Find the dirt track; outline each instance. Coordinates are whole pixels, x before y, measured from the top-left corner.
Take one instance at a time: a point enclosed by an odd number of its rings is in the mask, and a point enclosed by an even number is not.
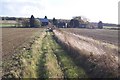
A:
[[[41,30],[37,28],[2,28],[2,54],[3,58],[9,56],[9,55],[14,53],[14,50],[20,46],[24,43],[31,39],[31,38],[36,35],[33,35]]]
[[[91,38],[98,40],[105,42],[112,43],[110,44],[118,45],[118,30],[114,30],[102,29],[82,29],[74,28],[71,28],[67,29],[60,29],[62,30],[70,32],[81,35],[89,37],[93,37]]]

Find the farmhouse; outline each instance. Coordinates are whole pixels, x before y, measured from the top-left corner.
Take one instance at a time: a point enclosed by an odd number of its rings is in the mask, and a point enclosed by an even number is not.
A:
[[[40,18],[40,20],[42,24],[42,26],[47,26],[49,22],[49,20],[45,18]]]

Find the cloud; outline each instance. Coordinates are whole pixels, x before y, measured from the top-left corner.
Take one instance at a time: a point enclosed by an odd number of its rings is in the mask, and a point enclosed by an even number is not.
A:
[[[118,15],[118,1],[120,0],[0,0],[0,16],[12,16],[29,17],[33,14],[36,17],[44,17],[45,15],[49,18],[54,18],[52,17],[59,18],[64,18],[70,19],[74,16],[85,16],[91,20],[92,21],[97,21],[102,20],[104,22],[110,22],[117,23]]]
[[[12,1],[14,0],[10,1],[12,0],[7,0],[5,1],[1,1],[1,2],[0,6],[1,4],[0,11],[0,15],[4,15],[15,16],[30,16],[30,14],[36,14],[45,9],[45,8],[41,3],[40,5],[40,1],[36,0],[33,1],[27,0],[22,1],[24,0],[18,0]]]

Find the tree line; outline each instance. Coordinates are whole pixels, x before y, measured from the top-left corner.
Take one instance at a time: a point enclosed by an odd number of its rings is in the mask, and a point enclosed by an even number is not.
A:
[[[90,23],[88,19],[84,17],[78,16],[74,17],[72,18],[74,19],[68,20],[61,20],[55,19],[55,17],[52,19],[50,20],[49,18],[49,22],[50,22],[55,26],[59,28],[65,28],[63,27],[72,28],[85,28],[91,25],[90,24]],[[23,18],[9,17],[1,17],[3,21],[4,20],[15,20],[17,22],[16,27],[41,27],[45,25],[42,25],[42,23],[39,18],[35,18],[32,14],[30,18]],[[99,23],[98,21],[98,28],[102,29],[103,28],[103,24],[101,20]],[[44,19],[47,19],[47,16],[45,16]],[[48,23],[47,24],[48,26]]]
[[[14,27],[41,27],[41,23],[39,19],[40,18],[34,18],[34,16],[32,14],[30,18],[25,18],[11,17],[1,17],[1,20],[4,20],[5,22],[10,21],[16,21],[17,22]]]

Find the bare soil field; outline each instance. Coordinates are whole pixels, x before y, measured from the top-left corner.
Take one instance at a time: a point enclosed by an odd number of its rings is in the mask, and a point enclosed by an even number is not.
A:
[[[2,78],[29,78],[47,78],[45,79],[52,78],[58,78],[62,79],[67,78],[88,78],[88,76],[83,68],[76,65],[75,63],[66,51],[62,49],[62,47],[57,43],[56,42],[53,38],[54,37],[54,33],[45,31],[40,34],[42,35],[37,35],[40,37],[35,37],[34,41],[31,43],[33,43],[30,47],[30,49],[21,49],[21,50],[20,54],[16,54],[12,55],[10,59],[6,61],[4,61],[3,66],[3,74]],[[29,46],[25,47],[28,48],[28,47]]]
[[[102,29],[84,29],[74,28],[70,28],[68,29],[60,29],[62,30],[76,34],[88,37],[92,37],[92,38],[100,41],[107,42],[111,44],[117,45],[118,47],[118,30],[114,30]]]
[[[15,49],[16,49],[22,45],[24,43],[28,41],[33,37],[36,35],[34,34],[40,31],[40,29],[38,28],[2,28],[2,54],[3,60],[5,56],[6,57],[14,53]]]
[[[68,51],[69,55],[71,55],[80,66],[83,65],[85,69],[90,76],[94,78],[95,77],[101,78],[102,77],[106,78],[107,77],[111,77],[120,76],[118,67],[120,66],[119,62],[118,58],[119,58],[118,50],[118,46],[114,45],[112,45],[116,43],[113,42],[113,44],[109,44],[109,42],[106,42],[110,39],[114,40],[116,38],[112,38],[112,36],[110,35],[115,35],[113,31],[112,33],[114,34],[109,35],[110,32],[106,30],[106,33],[105,30],[94,30],[97,33],[90,32],[93,30],[84,29],[77,29],[79,30],[71,29],[60,29],[62,30],[57,29],[59,30],[54,30],[54,34],[55,32],[57,42],[60,43],[63,48]],[[102,33],[100,36],[100,31],[107,34],[106,35],[105,37]],[[93,33],[93,37],[91,39],[90,35],[91,37]],[[103,39],[101,39],[102,37],[103,35]],[[102,40],[106,40],[106,41],[102,41]],[[82,34],[82,35],[79,34],[83,33]],[[111,36],[110,38],[108,37]],[[112,42],[111,40],[110,42]],[[83,36],[84,35],[86,36]]]
[[[118,39],[117,29],[116,31],[112,30],[103,30],[93,29],[95,30],[89,29],[65,29],[57,30],[57,29],[52,32],[46,29],[46,30],[39,28],[2,28],[2,51],[3,63],[2,65],[3,69],[3,73],[2,78],[48,78],[99,78],[105,78],[109,77],[111,78],[115,78],[120,75],[118,73],[118,66],[119,68],[117,50],[116,46],[117,44]],[[104,45],[103,42],[108,42]],[[81,36],[77,36],[75,35],[80,35],[81,33]],[[115,40],[113,39],[117,39],[117,41]],[[115,44],[115,46],[113,45],[111,44]],[[92,37],[93,39],[90,38]],[[110,45],[108,44],[111,43]]]

